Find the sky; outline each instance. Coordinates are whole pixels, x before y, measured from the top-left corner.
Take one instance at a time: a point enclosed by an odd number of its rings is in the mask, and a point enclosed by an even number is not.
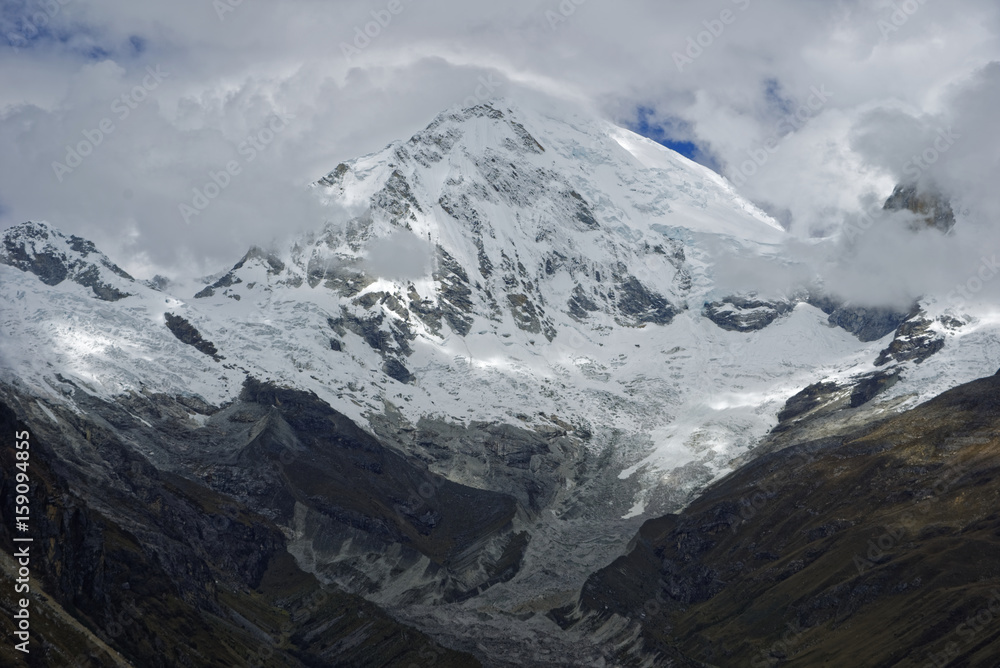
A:
[[[122,0],[6,0],[0,7],[0,228],[38,219],[90,239],[137,277],[209,274],[231,265],[247,247],[316,227],[328,216],[306,192],[307,186],[342,162],[410,136],[443,110],[481,93],[513,97],[538,93],[558,97],[640,132],[720,172],[788,229],[802,261],[830,266],[828,276],[860,294],[870,293],[869,272],[889,263],[894,275],[880,283],[884,299],[904,300],[926,282],[962,280],[984,251],[1000,250],[1000,127],[1000,4],[993,0],[717,0],[707,1],[509,0],[503,3],[470,3],[453,0],[281,0],[179,0],[141,4]],[[865,215],[875,215],[895,184],[906,179],[932,185],[951,197],[961,222],[947,247],[929,237],[899,239],[892,225],[858,228]],[[840,239],[837,259],[814,249],[818,237]],[[746,275],[781,274],[781,268],[746,267]]]

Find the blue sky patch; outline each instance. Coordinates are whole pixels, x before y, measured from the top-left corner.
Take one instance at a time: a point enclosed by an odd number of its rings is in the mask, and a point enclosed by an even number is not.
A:
[[[689,124],[680,119],[670,118],[663,120],[657,118],[655,110],[651,107],[640,106],[636,110],[634,119],[628,124],[629,129],[715,171],[720,171],[720,166],[717,160],[706,147],[688,139],[692,134]]]

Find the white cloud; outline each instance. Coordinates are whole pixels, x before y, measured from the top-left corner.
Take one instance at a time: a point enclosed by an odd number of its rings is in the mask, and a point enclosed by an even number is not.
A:
[[[533,89],[575,100],[616,120],[632,119],[640,105],[681,126],[733,176],[748,156],[776,136],[776,149],[740,190],[786,220],[799,237],[834,231],[868,199],[886,197],[913,152],[923,150],[939,126],[952,125],[963,138],[926,172],[956,197],[969,233],[990,244],[997,213],[997,109],[1000,9],[992,0],[919,3],[897,30],[886,32],[878,22],[892,19],[893,3],[879,1],[741,0],[613,3],[595,0],[580,3],[553,28],[545,12],[561,12],[557,0],[484,4],[437,0],[401,0],[401,10],[349,62],[341,48],[390,4],[308,0],[236,4],[220,18],[212,2],[129,3],[118,0],[69,1],[30,42],[16,38],[39,3],[4,3],[0,32],[16,35],[0,48],[0,226],[40,218],[93,240],[119,260],[152,273],[213,272],[233,261],[251,243],[266,244],[275,236],[320,226],[324,215],[304,193],[306,185],[343,160],[373,151],[424,126],[437,112],[472,95],[480,76],[492,75],[505,82],[503,95]],[[51,165],[108,117],[115,129],[60,183]],[[242,170],[189,225],[177,209],[235,159]],[[673,57],[726,9],[735,17],[681,73]],[[149,66],[170,74],[122,120],[111,104],[141,83]],[[249,162],[239,145],[277,115],[289,124]],[[822,85],[833,95],[791,130],[784,123]],[[928,249],[911,249],[915,258],[925,258]]]
[[[399,280],[414,280],[427,276],[431,271],[432,251],[430,243],[409,231],[401,230],[389,236],[376,239],[368,244],[365,263],[370,273],[374,275]]]

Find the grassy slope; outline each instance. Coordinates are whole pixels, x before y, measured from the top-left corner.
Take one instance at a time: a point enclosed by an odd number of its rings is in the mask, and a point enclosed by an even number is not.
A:
[[[632,551],[592,577],[584,589],[581,606],[604,617],[613,612],[638,621],[646,648],[716,666],[924,666],[947,660],[949,666],[1000,666],[1000,557],[1000,377],[990,377],[958,387],[921,406],[863,430],[782,450],[762,457],[714,485],[681,514],[646,522]]]

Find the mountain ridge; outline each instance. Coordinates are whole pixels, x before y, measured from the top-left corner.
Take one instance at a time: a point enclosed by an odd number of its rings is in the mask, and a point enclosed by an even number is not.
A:
[[[251,247],[232,267],[188,297],[122,276],[89,246],[37,222],[5,232],[0,291],[6,307],[0,315],[0,379],[32,399],[39,415],[60,423],[61,409],[90,412],[157,468],[188,476],[279,524],[300,566],[322,582],[364,596],[423,631],[480,656],[518,658],[518,643],[551,642],[551,651],[597,663],[604,650],[575,635],[557,640],[547,611],[570,603],[591,574],[619,557],[645,520],[683,510],[706,485],[757,456],[764,436],[822,430],[845,414],[857,420],[901,410],[976,376],[985,362],[1000,367],[1000,332],[986,315],[968,317],[930,295],[905,312],[852,305],[810,290],[775,297],[718,285],[719,264],[734,257],[783,259],[784,230],[717,175],[635,134],[583,116],[513,108],[497,102],[445,112],[413,137],[339,166],[317,181],[311,193],[329,206],[332,217],[350,211],[343,225],[326,221],[282,248]],[[467,551],[450,552],[419,532],[444,533],[442,501],[452,484],[501,512],[467,536]],[[368,504],[337,495],[342,468],[379,493]],[[123,296],[109,302],[84,278],[90,270]],[[306,445],[312,423],[345,439]],[[45,277],[48,256],[58,257],[66,276],[51,285]],[[284,446],[321,462],[315,474],[295,455],[283,463]],[[35,254],[28,230],[43,230],[52,245]],[[204,450],[214,440],[232,447],[231,458]],[[289,406],[302,405],[306,421],[296,428]],[[434,481],[386,474],[395,466]],[[417,507],[400,519],[393,507]]]

